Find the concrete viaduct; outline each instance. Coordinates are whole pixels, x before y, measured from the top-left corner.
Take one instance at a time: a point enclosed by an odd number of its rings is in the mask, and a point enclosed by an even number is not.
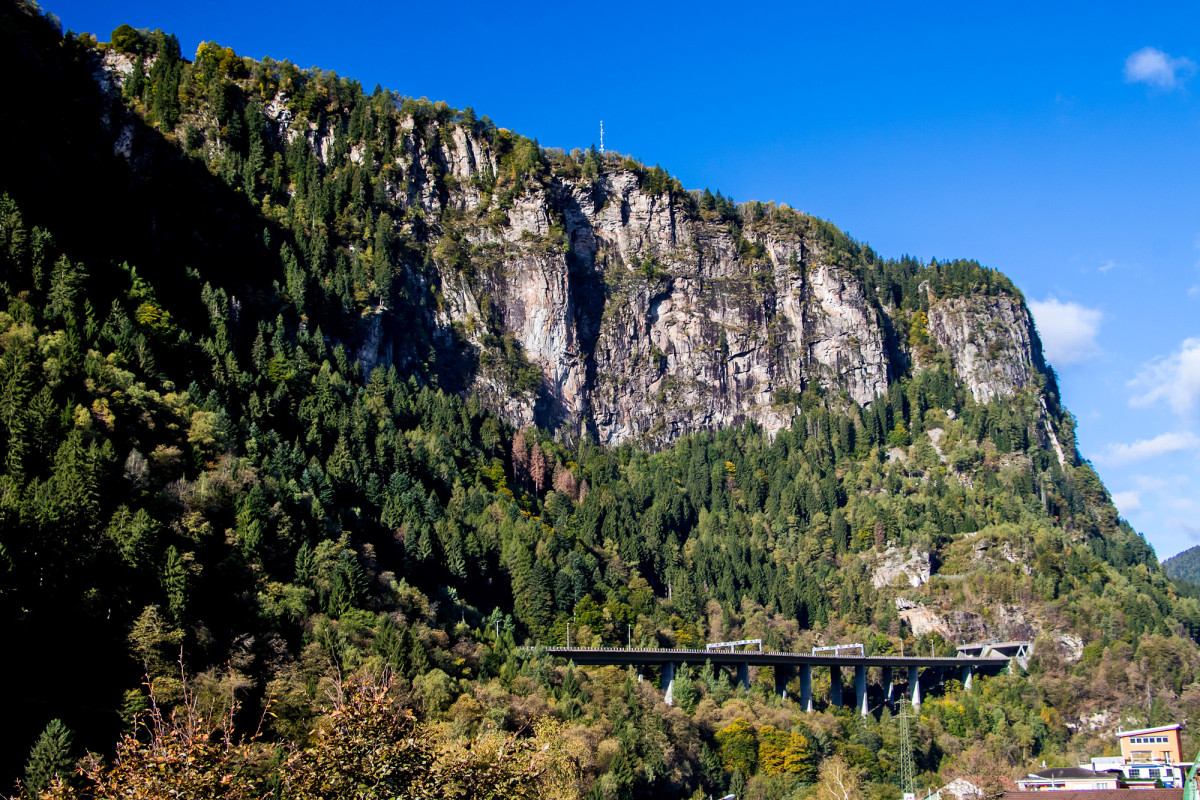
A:
[[[541,652],[566,659],[578,665],[605,665],[661,668],[661,686],[666,704],[672,704],[675,672],[680,664],[702,665],[706,662],[733,669],[739,685],[749,688],[749,666],[774,667],[775,690],[782,697],[788,697],[787,684],[798,674],[800,707],[807,712],[813,711],[812,673],[813,667],[830,669],[830,704],[839,707],[845,705],[841,669],[853,669],[855,707],[865,717],[869,712],[867,689],[867,668],[880,667],[885,703],[890,704],[896,701],[895,675],[899,671],[907,680],[907,692],[914,709],[921,704],[921,670],[934,674],[925,680],[930,685],[948,674],[961,679],[968,688],[975,673],[995,674],[1003,670],[1018,653],[1025,654],[1031,646],[1029,642],[1004,642],[986,646],[968,645],[960,647],[958,657],[916,656],[874,656],[818,653],[812,654],[781,652],[732,652],[727,650],[586,648],[547,647]]]

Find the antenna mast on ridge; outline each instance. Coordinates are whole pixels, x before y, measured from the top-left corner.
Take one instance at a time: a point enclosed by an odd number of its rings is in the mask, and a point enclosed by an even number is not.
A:
[[[603,127],[603,122],[601,119],[600,124],[600,145],[599,150],[602,154],[604,151],[604,147],[603,134],[604,136]]]

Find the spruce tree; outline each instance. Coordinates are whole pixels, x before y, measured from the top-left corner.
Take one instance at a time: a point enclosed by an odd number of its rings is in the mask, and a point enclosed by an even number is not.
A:
[[[173,618],[177,621],[181,620],[186,608],[187,572],[176,546],[171,545],[168,549],[166,562],[162,574],[162,585],[168,601],[168,607]]]
[[[386,614],[381,614],[378,619],[375,631],[375,636],[372,646],[372,651],[381,657],[384,662],[394,669],[401,667],[400,660],[401,641],[391,617]]]
[[[72,744],[71,732],[60,719],[53,719],[45,728],[32,748],[25,769],[25,788],[30,795],[37,796],[48,787],[56,774],[65,780],[70,777],[73,760],[70,755]]]

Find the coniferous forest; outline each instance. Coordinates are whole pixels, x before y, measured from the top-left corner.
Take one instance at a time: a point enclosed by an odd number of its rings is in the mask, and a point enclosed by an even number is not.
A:
[[[70,797],[524,797],[569,798],[810,797],[838,771],[860,798],[886,799],[898,793],[900,727],[889,707],[864,718],[821,701],[811,715],[775,695],[770,669],[757,670],[748,691],[711,664],[690,664],[678,674],[671,707],[654,683],[620,668],[574,668],[535,649],[567,642],[585,646],[695,647],[714,641],[761,637],[768,649],[802,651],[822,643],[862,642],[869,654],[955,651],[955,645],[1001,631],[1037,642],[1029,668],[938,688],[909,724],[922,787],[967,774],[992,779],[1101,753],[1115,724],[1168,724],[1200,711],[1200,603],[1165,576],[1150,546],[1119,517],[1099,476],[1075,451],[1073,422],[1044,363],[1037,384],[978,403],[924,329],[927,295],[1022,297],[1005,276],[969,261],[884,260],[828,223],[789,209],[685,190],[669,173],[610,153],[551,151],[482,117],[285,61],[253,61],[211,42],[189,57],[170,33],[119,27],[106,42],[65,31],[31,2],[4,3],[0,37],[11,88],[0,118],[5,167],[0,173],[0,610],[9,643],[1,668],[10,696],[1,778],[12,795]],[[450,273],[472,280],[496,254],[465,234],[499,224],[523,192],[619,171],[635,174],[643,190],[675,198],[691,217],[733,232],[752,262],[756,230],[783,229],[811,239],[911,322],[891,336],[911,357],[884,394],[864,406],[816,381],[774,397],[792,421],[773,433],[754,423],[688,433],[665,445],[602,445],[589,433],[513,423],[499,404],[468,390],[464,375],[486,370],[512,398],[533,397],[542,373],[482,308],[482,352],[420,324]],[[397,193],[396,151],[452,139],[461,130],[488,142],[500,167],[468,188],[434,169],[436,193],[478,192],[479,211],[429,214]],[[383,306],[399,332],[396,359],[363,367],[360,320]],[[295,129],[333,130],[322,151],[308,136],[274,137],[266,120],[285,109]],[[926,557],[926,576],[873,580],[895,555]],[[654,282],[657,266],[646,260],[634,278]],[[563,246],[554,225],[540,248]]]

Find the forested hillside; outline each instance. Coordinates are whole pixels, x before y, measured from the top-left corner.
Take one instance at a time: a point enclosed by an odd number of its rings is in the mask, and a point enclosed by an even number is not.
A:
[[[220,731],[261,732],[252,748],[209,755],[237,778],[208,787],[209,794],[319,796],[313,772],[341,741],[345,720],[362,720],[362,738],[420,730],[414,771],[444,779],[428,752],[506,737],[557,744],[534,778],[507,763],[484,766],[548,797],[690,797],[745,787],[750,797],[802,797],[829,764],[847,764],[870,798],[895,795],[900,732],[888,709],[864,720],[832,707],[807,716],[775,696],[765,669],[748,692],[702,663],[682,672],[669,709],[655,688],[616,668],[577,670],[517,645],[573,643],[670,647],[754,636],[785,651],[854,640],[873,653],[940,650],[993,635],[1037,640],[1029,671],[943,687],[913,725],[921,781],[1035,762],[1071,764],[1118,724],[1167,723],[1200,710],[1199,603],[1177,596],[1148,544],[1119,517],[1098,475],[1075,452],[1072,417],[1061,406],[1019,293],[1004,276],[971,262],[886,261],[824,221],[787,209],[684,190],[667,172],[609,154],[551,151],[474,115],[284,62],[254,61],[207,42],[189,62],[169,33],[118,29],[109,43],[67,34],[28,3],[4,5],[0,46],[21,76],[0,116],[6,167],[0,174],[0,440],[0,614],[15,645],[2,670],[13,697],[2,775],[34,789],[89,748],[106,758],[135,713],[189,708]],[[640,298],[696,296],[729,308],[769,283],[812,315],[817,291],[875,327],[824,332],[788,350],[782,314],[763,323],[761,359],[801,358],[805,366],[761,385],[670,381],[686,354],[645,339],[629,353],[604,349]],[[567,216],[517,231],[530,192],[556,197],[629,180],[693,230],[700,264],[724,264],[694,296],[671,288],[692,280],[656,250],[593,250],[588,273]],[[520,334],[513,265],[562,258],[574,334],[594,333],[586,358],[560,374]],[[596,379],[608,357],[661,399],[640,425],[618,378]],[[469,185],[428,155],[447,141],[493,165]],[[103,794],[137,771],[110,775],[94,765],[62,791]],[[720,365],[739,358],[733,322],[709,333]],[[395,730],[375,723],[390,701],[418,715]],[[388,694],[344,692],[364,675],[390,681]]]
[[[1192,547],[1162,562],[1164,570],[1171,578],[1193,584],[1200,584],[1200,547]]]

